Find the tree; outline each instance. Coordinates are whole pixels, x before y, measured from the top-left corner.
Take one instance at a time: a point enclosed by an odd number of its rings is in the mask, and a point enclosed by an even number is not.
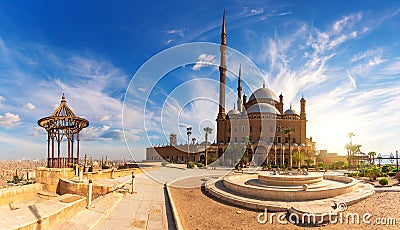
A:
[[[304,158],[303,155],[299,152],[301,151],[294,151],[293,156],[294,157],[292,157],[295,162],[297,163],[298,167],[299,169],[300,167],[301,162],[305,159]]]
[[[284,132],[287,136],[288,135],[289,152],[289,166],[291,169],[293,165],[293,161],[292,163],[293,160],[292,158],[293,158],[291,151],[291,135],[290,135],[294,130],[291,128],[286,128],[285,127]]]
[[[307,170],[309,168],[310,164],[311,163],[315,162],[311,159],[306,159],[305,161],[307,165]]]
[[[376,154],[376,152],[372,151],[368,153],[368,155],[370,159],[368,160],[370,160],[370,164],[372,164],[374,162],[374,158]]]
[[[213,129],[207,126],[207,128],[206,126],[203,130],[205,131],[205,165],[207,168],[207,157],[208,159],[207,149],[208,135],[212,133]]]
[[[345,145],[345,149],[346,149],[348,153],[348,157],[349,167],[352,165],[352,161],[354,161],[354,157],[356,152],[358,151],[361,146],[362,145],[354,144],[350,143],[350,144]]]

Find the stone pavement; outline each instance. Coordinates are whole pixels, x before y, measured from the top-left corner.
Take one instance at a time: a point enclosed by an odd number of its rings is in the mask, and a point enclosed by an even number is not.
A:
[[[164,190],[164,185],[151,179],[146,174],[143,173],[135,175],[135,194],[111,193],[99,198],[94,201],[91,207],[77,214],[72,218],[57,225],[54,229],[142,229],[175,229],[172,215],[166,197]],[[124,180],[130,188],[131,176],[126,176],[117,180]]]
[[[186,187],[200,187],[203,182],[209,178],[214,178],[226,172],[219,170],[210,170],[199,169],[183,170],[176,167],[161,167],[156,170],[150,170],[145,173],[135,174],[135,188],[136,194],[111,193],[97,199],[92,203],[91,207],[80,212],[70,219],[58,224],[53,228],[58,230],[65,229],[175,229],[173,217],[165,189],[164,188],[164,183],[173,183],[173,186]],[[131,186],[131,176],[127,176],[119,178],[102,180],[97,183],[125,183],[127,188]],[[176,183],[172,182],[179,181]]]

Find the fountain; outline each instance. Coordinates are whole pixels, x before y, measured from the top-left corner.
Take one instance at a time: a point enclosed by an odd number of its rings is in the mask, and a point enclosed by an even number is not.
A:
[[[231,174],[217,180],[209,181],[204,184],[205,191],[216,198],[235,205],[254,210],[283,211],[301,213],[312,213],[317,216],[330,211],[334,211],[338,203],[343,203],[347,205],[353,204],[373,194],[374,192],[373,188],[370,184],[362,183],[354,178],[342,176],[336,174],[310,173],[303,170],[297,173],[285,172],[280,171],[276,172],[260,172],[244,174]]]

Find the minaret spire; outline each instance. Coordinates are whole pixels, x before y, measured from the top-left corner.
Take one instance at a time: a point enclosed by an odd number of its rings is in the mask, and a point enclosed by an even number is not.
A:
[[[239,112],[242,112],[242,89],[241,72],[241,64],[239,68],[238,86],[237,91],[238,89],[238,94],[237,107]]]
[[[222,25],[221,39],[220,52],[220,64],[219,68],[220,76],[220,92],[219,105],[219,109],[218,118],[221,119],[225,119],[226,114],[225,113],[225,98],[226,78],[226,22],[225,9],[224,11]]]
[[[224,11],[222,24],[221,39],[221,45],[226,45],[226,17],[225,8]]]

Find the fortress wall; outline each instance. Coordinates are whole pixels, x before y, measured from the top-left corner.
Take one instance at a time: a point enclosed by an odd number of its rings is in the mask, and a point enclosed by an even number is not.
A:
[[[9,205],[11,201],[12,202],[19,202],[32,199],[33,198],[37,195],[37,192],[39,192],[43,190],[43,185],[38,183],[34,184],[19,186],[11,187],[0,189],[0,206],[5,205]]]

